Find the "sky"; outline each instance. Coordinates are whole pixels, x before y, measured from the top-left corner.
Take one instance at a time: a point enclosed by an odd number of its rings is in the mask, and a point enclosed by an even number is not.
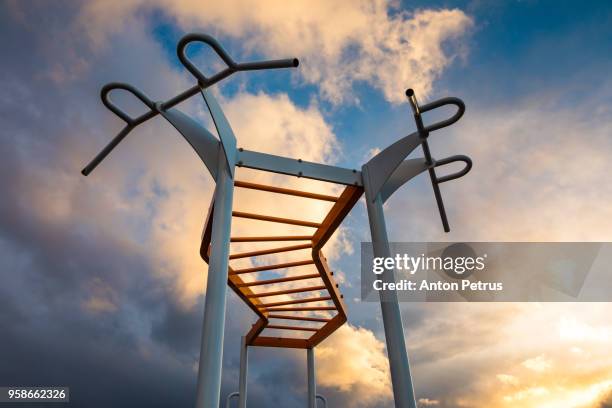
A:
[[[0,16],[0,124],[0,385],[70,385],[72,407],[136,407],[193,406],[207,267],[199,257],[199,239],[214,186],[201,161],[160,117],[138,128],[86,179],[79,170],[121,129],[121,122],[100,103],[99,90],[108,81],[130,82],[155,100],[166,100],[195,83],[176,58],[176,42],[187,32],[205,32],[216,37],[237,61],[298,57],[301,65],[294,70],[236,74],[213,88],[243,148],[357,169],[377,152],[415,129],[403,91],[411,86],[422,103],[450,95],[464,99],[468,110],[458,123],[429,137],[434,157],[466,153],[475,163],[468,176],[442,186],[452,232],[443,233],[428,180],[423,175],[398,191],[384,207],[391,241],[612,241],[612,186],[608,181],[612,151],[612,8],[609,2],[528,1],[268,1],[229,0],[212,4],[190,0],[3,1]],[[416,394],[420,407],[612,407],[612,306],[602,303],[405,304],[401,305]],[[316,348],[318,390],[335,407],[393,407],[380,306],[359,301],[359,243],[370,239],[364,203],[360,201],[324,250],[339,278],[348,309],[348,323]],[[306,396],[306,356],[304,351],[256,348],[250,354],[249,407],[303,406]],[[256,317],[233,293],[228,292],[222,397],[238,389],[239,340]],[[280,215],[295,211],[315,221],[325,213],[325,206],[264,200],[254,192],[240,195],[242,206]],[[238,177],[325,193],[338,192],[337,186],[239,170]],[[216,72],[222,65],[210,51],[196,45],[188,52],[205,72]],[[211,127],[203,102],[193,98],[179,107]],[[116,94],[116,102],[135,115],[145,108],[124,95]],[[248,231],[249,224],[235,224],[234,233]]]

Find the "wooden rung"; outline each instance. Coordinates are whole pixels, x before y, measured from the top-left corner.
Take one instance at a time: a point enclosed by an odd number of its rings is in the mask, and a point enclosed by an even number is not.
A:
[[[268,312],[287,311],[328,311],[337,310],[336,307],[298,307],[294,308],[271,308],[267,310]]]
[[[236,259],[256,256],[277,253],[286,252],[304,249],[312,248],[312,243],[306,243],[308,244],[303,244],[291,246],[275,248],[268,249],[255,251],[246,252],[233,254],[229,256],[229,259]]]
[[[294,276],[274,279],[258,281],[248,282],[235,285],[238,287],[246,287],[262,285],[272,284],[292,281],[309,279],[316,278],[321,278],[320,274],[316,273],[316,274],[303,275],[299,276]]]
[[[319,329],[308,327],[291,326],[279,325],[269,325],[265,327],[267,328],[265,329],[273,329],[286,330],[307,331],[313,331],[315,332],[319,330]]]
[[[314,264],[314,260],[306,260],[304,261],[298,261],[271,265],[239,269],[234,270],[230,275],[237,275],[247,273],[259,272],[264,271],[287,268],[291,267],[307,265]]]
[[[232,237],[230,242],[252,242],[285,241],[294,241],[311,240],[313,236],[255,236],[251,237]]]
[[[313,193],[290,189],[258,184],[249,182],[239,181],[234,181],[234,186],[239,187],[256,190],[271,192],[282,194],[302,197],[326,201],[335,202],[338,200],[338,197],[328,195]]]
[[[255,214],[237,211],[233,211],[232,216],[241,218],[245,218],[279,223],[294,225],[316,228],[319,228],[322,224],[308,221],[299,220],[277,217],[268,216],[259,214]]]
[[[305,292],[322,290],[326,289],[326,286],[323,285],[319,286],[315,286],[302,288],[282,290],[278,291],[271,292],[257,293],[248,294],[246,298],[257,298],[274,296],[288,294]]]
[[[306,298],[287,301],[277,302],[257,305],[257,307],[262,308],[287,305],[291,304],[312,303],[310,302],[327,301],[331,300],[333,299],[329,296],[325,296],[327,297]]]
[[[322,322],[324,323],[329,321],[332,319],[310,317],[279,315],[272,315],[272,314],[267,316],[268,319],[277,319],[294,320],[307,321],[318,322]]]

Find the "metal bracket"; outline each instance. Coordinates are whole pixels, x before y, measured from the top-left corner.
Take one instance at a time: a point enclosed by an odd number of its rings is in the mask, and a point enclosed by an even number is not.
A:
[[[236,146],[237,144],[235,135],[226,117],[216,99],[208,89],[202,89],[202,95],[207,105],[216,127],[226,159],[230,173],[232,178],[234,178],[234,172],[236,157]]]
[[[237,158],[237,166],[295,176],[347,185],[362,186],[363,184],[361,172],[356,170],[310,162],[263,153],[241,149],[238,149]]]
[[[369,168],[368,174],[369,180],[368,187],[365,192],[367,199],[373,202],[378,194],[382,189],[384,185],[404,159],[422,143],[418,131],[401,139],[389,146],[371,159],[367,163],[363,165],[363,168]]]
[[[410,180],[428,169],[429,167],[424,158],[419,158],[417,159],[411,159],[402,161],[400,164],[391,175],[384,184],[380,192],[383,203],[399,188]]]
[[[217,179],[219,149],[221,142],[210,133],[210,132],[184,113],[177,109],[162,110],[161,103],[156,103],[155,107],[162,116],[175,127],[178,132],[182,135],[196,152],[206,166],[213,178]]]
[[[386,201],[397,189],[417,175],[427,170],[429,174],[439,212],[445,232],[449,232],[450,230],[444,205],[439,187],[441,183],[459,178],[468,173],[472,167],[472,163],[469,157],[462,155],[453,156],[437,161],[432,157],[428,142],[430,132],[452,125],[460,119],[465,111],[465,105],[460,99],[452,97],[443,98],[420,107],[412,89],[408,89],[406,93],[413,111],[417,128],[417,132],[403,138],[391,145],[374,157],[362,167],[362,171],[367,180],[365,191],[367,200],[372,204],[381,193],[382,202]],[[424,126],[421,114],[446,105],[455,105],[458,109],[451,117],[428,126]],[[451,163],[462,160],[466,165],[461,171],[442,177],[438,177],[435,172],[436,167]],[[421,145],[425,158],[404,160],[418,145]]]
[[[143,93],[131,85],[123,83],[110,83],[104,86],[101,91],[101,98],[104,105],[126,123],[124,127],[81,172],[85,176],[89,175],[134,128],[158,115],[162,111],[166,111],[234,73],[244,71],[286,68],[295,68],[300,64],[296,58],[242,63],[236,63],[216,40],[209,35],[192,33],[184,36],[177,45],[177,53],[179,59],[190,73],[198,80],[198,84],[186,90],[166,101],[156,105]],[[203,42],[211,46],[227,65],[227,68],[209,78],[205,77],[186,56],[185,51],[188,44],[195,41]],[[109,98],[109,92],[115,89],[122,89],[131,93],[143,102],[150,110],[135,118],[132,117],[115,105]],[[235,139],[233,144],[227,135],[221,137],[232,177],[234,160],[232,156],[235,149]],[[218,122],[219,116],[210,111],[217,127],[222,126]],[[202,93],[210,109],[210,98]]]

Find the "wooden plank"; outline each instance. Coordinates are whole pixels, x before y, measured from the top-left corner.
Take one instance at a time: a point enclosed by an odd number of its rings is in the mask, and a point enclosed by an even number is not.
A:
[[[340,291],[339,286],[335,281],[333,274],[330,270],[325,258],[320,250],[316,254],[313,248],[313,257],[316,266],[320,273],[321,278],[325,285],[335,305],[341,313],[346,313],[346,306],[343,299],[343,296]]]
[[[337,196],[334,206],[320,224],[312,222],[238,212],[233,212],[234,216],[284,223],[289,220],[291,224],[317,228],[313,235],[266,237],[267,236],[237,237],[232,238],[232,242],[296,241],[301,240],[312,242],[312,260],[300,261],[235,270],[229,269],[228,284],[260,317],[247,334],[248,344],[253,346],[295,348],[313,348],[346,322],[346,308],[339,290],[321,249],[349,212],[363,192],[362,187],[348,186],[338,198]],[[259,294],[254,293],[249,289],[250,283],[243,282],[238,275],[247,273],[301,266],[314,264],[324,284],[320,286]],[[263,329],[272,327],[272,329],[298,326],[269,325],[269,319],[279,319],[325,323],[320,329],[309,328],[313,335],[308,339],[262,336]],[[313,297],[265,304],[258,298],[307,291],[326,289],[330,296]],[[203,233],[200,251],[203,259],[207,262],[211,236],[213,205],[211,205]],[[293,316],[275,312],[301,312],[305,311],[338,311],[333,318],[301,316]],[[294,307],[278,307],[330,300],[334,303],[334,307],[330,306]],[[311,274],[302,276],[310,276],[314,279],[318,275]],[[257,254],[249,256],[256,256],[262,252],[253,250]],[[280,283],[274,279],[270,283]],[[306,248],[311,246],[309,242]]]
[[[311,240],[312,236],[305,235],[303,236],[254,236],[248,237],[250,236],[238,237],[231,237],[231,242],[261,242],[284,241],[294,241]]]
[[[260,317],[258,321],[254,324],[252,326],[251,330],[247,333],[246,338],[246,344],[249,345],[254,341],[254,339],[258,337],[260,333],[264,330],[266,325],[268,324],[268,320],[264,317]]]
[[[303,331],[311,331],[315,332],[319,330],[317,328],[307,327],[294,326],[280,325],[269,325],[265,328],[268,329],[286,330]]]
[[[334,311],[338,309],[335,307],[322,306],[320,307],[307,307],[285,308],[268,308],[267,310],[268,312],[289,311]]]
[[[263,285],[279,283],[291,281],[303,280],[316,278],[320,278],[320,274],[316,273],[316,274],[303,275],[299,276],[294,276],[274,279],[258,281],[248,282],[243,283],[236,286],[241,287],[247,287]],[[261,304],[260,307],[264,307]]]
[[[318,318],[302,316],[277,315],[270,314],[269,316],[268,314],[268,319],[276,319],[293,320],[306,321],[319,322],[323,322],[325,323],[330,321],[332,319],[322,318]]]
[[[273,248],[261,250],[239,253],[233,254],[229,256],[230,260],[257,256],[277,253],[293,251],[305,249],[312,248],[312,243],[303,244],[290,246]]]
[[[288,268],[291,267],[307,265],[314,264],[314,260],[306,260],[302,261],[297,261],[285,263],[263,266],[247,268],[233,270],[230,274],[239,275],[237,274],[251,273],[271,270]]]
[[[273,337],[264,336],[260,336],[255,338],[251,344],[252,346],[267,347],[295,348],[300,349],[304,349],[311,348],[308,340],[306,339],[289,338]]]
[[[318,229],[313,236],[313,242],[315,248],[321,249],[333,234],[344,219],[352,209],[363,193],[363,188],[351,186],[348,186],[341,194],[336,203],[330,210]]]
[[[325,297],[306,298],[287,301],[278,302],[263,304],[258,305],[263,308],[268,307],[281,306],[285,305],[296,304],[316,302],[323,301],[328,301],[332,299],[332,298],[328,296],[323,296]],[[321,275],[317,275],[318,278]]]
[[[338,198],[334,196],[321,194],[313,193],[290,189],[273,186],[258,184],[250,182],[240,181],[236,180],[233,184],[237,187],[270,192],[301,197],[315,199],[325,201],[336,202]]]
[[[234,274],[230,266],[228,269],[228,284],[233,291],[261,318],[265,318],[265,312],[258,307],[261,303],[260,299],[255,298],[251,300],[246,296],[253,292],[248,288],[242,290],[235,285],[243,283],[242,279]],[[208,250],[210,243],[212,232],[212,222],[214,211],[214,195],[207,215],[204,229],[202,235],[202,241],[200,251],[201,258],[207,263],[209,262],[209,257]]]
[[[331,320],[327,323],[309,338],[308,340],[311,347],[314,347],[324,340],[330,335],[337,329],[345,323],[347,319],[345,314],[341,314],[339,313]]]
[[[270,292],[258,293],[253,293],[246,296],[249,298],[257,298],[274,296],[288,294],[305,292],[314,291],[325,290],[326,286],[322,285],[320,286],[316,286],[301,288],[283,290]]]
[[[287,218],[276,217],[250,213],[238,211],[233,211],[231,216],[242,218],[252,219],[271,222],[302,226],[315,228],[319,228],[322,224],[309,221],[291,219]]]

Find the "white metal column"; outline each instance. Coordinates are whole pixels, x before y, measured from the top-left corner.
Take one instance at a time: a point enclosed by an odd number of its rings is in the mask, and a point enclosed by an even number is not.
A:
[[[248,364],[248,346],[246,343],[246,338],[247,337],[243,336],[241,342],[240,365],[239,390],[239,401],[238,408],[246,408],[247,398],[247,386]]]
[[[232,210],[233,190],[233,179],[224,153],[220,150],[216,183],[209,268],[208,273],[198,375],[196,401],[196,408],[211,408],[219,406],[221,381],[224,332],[229,255],[229,250]],[[229,166],[235,166],[232,162]]]
[[[307,348],[307,359],[308,381],[308,408],[316,408],[316,384],[315,367],[314,352],[314,348]]]
[[[406,348],[401,315],[397,295],[393,290],[380,293],[382,314],[393,389],[396,408],[416,408],[416,404]],[[390,251],[383,209],[382,200],[380,192],[373,201],[366,199],[368,215],[372,238],[374,257],[390,257]],[[394,282],[394,271],[387,271],[382,274],[382,281],[387,282]]]

